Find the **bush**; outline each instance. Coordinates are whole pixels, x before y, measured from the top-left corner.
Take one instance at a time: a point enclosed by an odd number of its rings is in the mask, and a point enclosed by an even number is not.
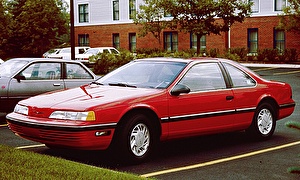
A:
[[[97,74],[106,74],[111,71],[129,62],[135,58],[133,54],[128,51],[121,51],[119,55],[112,54],[108,53],[103,53],[95,55],[91,57],[90,56],[90,61],[95,62],[93,69],[94,73]]]
[[[209,56],[215,58],[216,56],[217,58],[219,54],[219,50],[215,48],[211,49],[209,51]]]

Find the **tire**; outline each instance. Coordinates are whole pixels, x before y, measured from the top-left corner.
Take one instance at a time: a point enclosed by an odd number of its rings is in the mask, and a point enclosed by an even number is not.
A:
[[[271,138],[274,132],[276,126],[276,122],[275,111],[273,107],[268,103],[262,103],[262,104],[258,106],[253,118],[251,126],[246,130],[246,131],[248,135],[256,140],[266,140]]]
[[[140,163],[146,160],[154,150],[154,147],[157,141],[157,135],[152,124],[147,116],[143,114],[134,114],[127,117],[121,126],[117,129],[116,136],[113,143],[113,151],[117,156],[119,160],[136,164],[136,163]]]

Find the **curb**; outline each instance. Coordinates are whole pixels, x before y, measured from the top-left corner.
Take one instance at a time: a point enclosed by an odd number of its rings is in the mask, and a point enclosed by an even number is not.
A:
[[[269,67],[272,68],[270,67],[277,68],[300,68],[300,65],[296,64],[262,64],[246,63],[240,63],[243,65],[247,67],[267,67],[265,68]]]

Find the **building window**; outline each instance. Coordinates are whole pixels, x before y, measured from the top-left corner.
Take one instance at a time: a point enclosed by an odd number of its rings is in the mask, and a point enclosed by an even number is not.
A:
[[[286,6],[287,1],[285,0],[275,0],[274,4],[275,2],[275,11],[282,11]]]
[[[89,34],[79,34],[78,37],[78,46],[89,46]]]
[[[191,32],[190,43],[190,48],[193,49],[197,50],[197,35],[192,33]],[[206,53],[206,37],[204,34],[200,39],[200,52],[201,54]]]
[[[88,4],[80,4],[79,6],[78,4],[79,12],[79,23],[89,22],[89,15],[88,8]]]
[[[129,50],[132,52],[136,52],[136,33],[129,33]]]
[[[283,53],[285,49],[285,31],[283,30],[279,30],[274,28],[274,49],[277,49],[279,53]]]
[[[113,3],[113,20],[119,20],[119,0],[114,0]]]
[[[164,49],[168,51],[178,51],[178,33],[176,32],[164,32]]]
[[[258,51],[258,29],[256,28],[252,28],[254,29],[248,29],[248,45],[249,53],[257,53]]]
[[[113,47],[117,48],[115,49],[120,49],[120,38],[119,33],[115,33],[114,35],[113,33]]]
[[[253,4],[251,8],[251,12],[254,13],[258,13],[259,11],[259,0],[250,0],[248,1],[253,3]]]
[[[133,19],[136,14],[136,0],[129,0],[129,18],[132,19]]]

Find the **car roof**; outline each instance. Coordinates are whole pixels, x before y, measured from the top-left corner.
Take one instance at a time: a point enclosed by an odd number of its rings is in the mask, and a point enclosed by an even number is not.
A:
[[[63,59],[47,58],[11,58],[13,59],[8,59],[11,60],[25,61],[32,62],[37,62],[35,61],[42,62],[66,62],[79,63],[78,61]]]
[[[230,60],[218,58],[204,57],[195,57],[186,59],[182,58],[165,57],[155,57],[153,58],[147,58],[141,59],[137,59],[137,61],[159,61],[176,62],[182,62],[186,63],[197,62],[205,61],[218,62],[233,62]]]
[[[92,49],[116,49],[113,47],[91,47],[93,48],[89,48]]]

